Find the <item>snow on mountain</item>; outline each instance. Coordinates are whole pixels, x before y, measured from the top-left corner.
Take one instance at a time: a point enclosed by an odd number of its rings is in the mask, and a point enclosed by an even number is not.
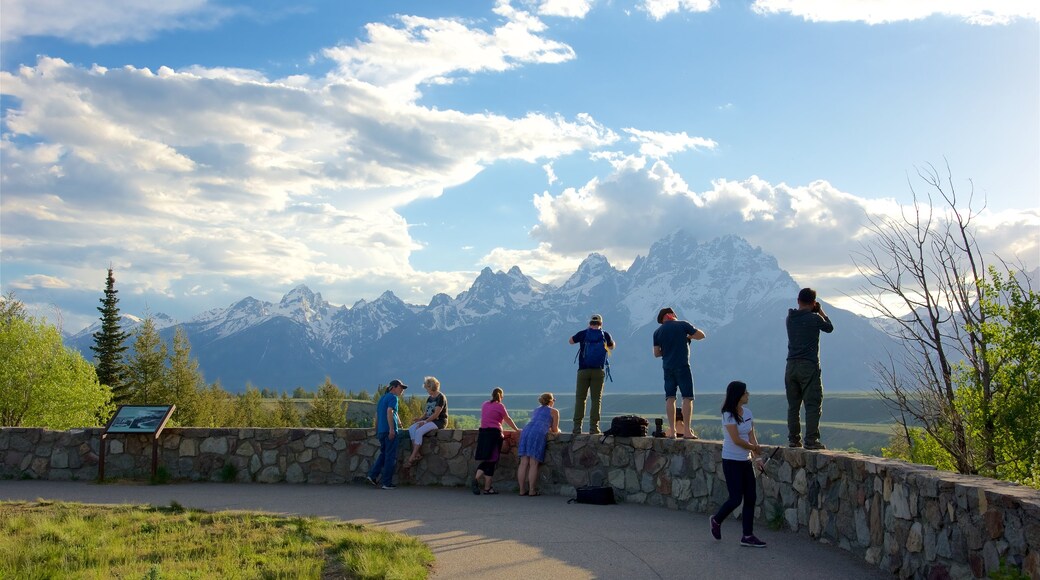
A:
[[[144,322],[144,318],[130,314],[120,313],[120,327],[122,332],[134,332]],[[93,344],[93,334],[101,330],[101,321],[99,320],[86,328],[74,334],[68,340],[71,342],[77,342],[88,340]],[[156,330],[161,330],[177,325],[177,321],[165,313],[154,313],[151,317]]]
[[[779,300],[788,300],[799,288],[790,275],[780,269],[775,259],[737,236],[724,236],[700,245],[686,230],[680,230],[653,245],[645,258],[637,258],[626,274],[629,284],[622,303],[628,311],[630,324],[637,327],[656,324],[656,314],[663,305],[672,307],[680,318],[711,327],[720,327],[729,324],[737,313],[757,305]]]
[[[591,253],[559,288],[536,281],[514,266],[505,272],[484,268],[468,289],[453,297],[439,293],[424,306],[406,304],[389,290],[372,301],[360,300],[351,306],[334,307],[304,285],[294,287],[275,304],[249,297],[223,308],[201,313],[183,325],[207,380],[219,379],[226,388],[239,391],[247,383],[284,389],[315,386],[328,377],[345,387],[369,388],[396,376],[404,378],[435,374],[456,392],[484,391],[491,385],[536,391],[573,382],[573,351],[566,339],[585,326],[591,313],[603,314],[606,328],[621,344],[612,357],[613,388],[632,393],[657,384],[661,363],[647,355],[659,308],[670,305],[683,318],[706,330],[709,338],[693,346],[695,380],[717,390],[737,376],[764,391],[781,389],[786,342],[783,319],[799,287],[771,256],[734,235],[701,242],[684,229],[660,239],[626,270],[618,270],[602,255]],[[840,311],[841,325],[823,348],[828,387],[856,391],[869,371],[867,361],[887,338],[861,318]],[[172,336],[171,322],[162,321],[165,340]],[[84,352],[87,345],[82,341],[74,345]]]

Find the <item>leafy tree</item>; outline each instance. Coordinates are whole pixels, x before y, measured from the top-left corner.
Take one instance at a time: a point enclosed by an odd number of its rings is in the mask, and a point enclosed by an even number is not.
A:
[[[96,309],[101,313],[101,329],[93,334],[95,344],[89,348],[95,353],[98,380],[112,389],[117,403],[130,399],[125,384],[124,356],[127,349],[125,342],[130,335],[122,330],[113,270],[108,268],[104,296],[101,300],[102,305]]]
[[[297,399],[301,399],[312,398],[314,395],[306,390],[301,386],[299,386],[294,389],[292,394],[292,398]]]
[[[936,439],[932,437],[923,429],[915,427],[908,427],[905,433],[897,433],[890,439],[890,446],[882,448],[882,456],[888,458],[903,459],[914,463],[932,465],[947,471],[955,471],[955,463],[951,455],[939,445]]]
[[[347,406],[345,395],[341,389],[331,382],[330,378],[326,378],[324,384],[320,386],[311,404],[311,408],[306,412],[303,419],[305,426],[321,428],[345,427],[346,423],[346,412]]]
[[[136,331],[134,343],[134,353],[127,366],[126,396],[125,402],[136,404],[161,404],[172,402],[173,395],[169,392],[167,376],[168,372],[166,365],[167,347],[159,335],[152,318],[148,317]]]
[[[60,333],[55,327],[24,316],[24,310],[4,300],[4,316],[0,318],[0,425],[9,426],[44,427],[61,430],[77,427],[99,426],[99,418],[110,414],[112,393],[107,386],[99,384],[94,366],[78,353],[64,347]]]
[[[1011,331],[1008,317],[1013,315],[998,308],[1000,288],[1008,290],[996,270],[989,270],[989,281],[983,253],[976,240],[975,220],[981,211],[972,207],[970,194],[966,206],[961,205],[948,169],[944,180],[932,166],[918,173],[930,192],[922,198],[915,190],[913,205],[898,218],[871,219],[872,240],[855,259],[857,267],[868,283],[861,304],[873,310],[890,325],[890,333],[904,348],[903,357],[876,366],[882,386],[876,391],[896,409],[904,443],[890,448],[908,450],[911,458],[921,459],[915,447],[925,445],[924,456],[936,458],[942,455],[931,447],[942,449],[959,473],[1001,476],[1004,466],[1019,460],[1022,448],[1012,452],[1004,429],[1018,419],[1021,403],[1030,408],[1032,395],[1022,396],[1023,382],[1012,370],[1016,365],[1013,344],[1028,337],[1003,339]],[[936,208],[933,195],[942,201]]]
[[[169,358],[169,368],[166,378],[168,385],[164,390],[170,394],[169,402],[177,406],[174,417],[179,425],[195,425],[200,411],[200,403],[201,393],[206,386],[198,367],[198,360],[191,357],[191,345],[183,328],[178,327],[173,338],[172,351]]]
[[[296,403],[293,399],[289,398],[287,394],[283,392],[277,403],[277,407],[275,413],[275,426],[282,427],[298,427],[303,426],[303,421]]]
[[[1022,482],[1034,476],[1040,469],[1040,343],[1040,296],[1012,274],[1004,276],[995,268],[991,267],[979,301],[985,319],[976,330],[987,347],[980,355],[986,357],[987,366],[991,373],[988,394],[982,379],[971,365],[960,363],[954,367],[958,385],[958,409],[966,417],[971,440],[992,460],[984,467],[998,478]]]

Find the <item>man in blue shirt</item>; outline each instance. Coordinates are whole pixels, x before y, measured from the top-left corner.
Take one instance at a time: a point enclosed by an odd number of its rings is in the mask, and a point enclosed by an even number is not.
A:
[[[692,373],[690,365],[690,350],[689,345],[692,340],[703,340],[706,334],[685,320],[678,320],[672,308],[665,307],[660,310],[657,319],[660,325],[653,335],[653,346],[654,356],[663,360],[664,384],[666,399],[666,414],[671,432],[680,437],[698,439],[692,430],[692,423],[694,403],[694,391]],[[685,420],[685,433],[675,433],[675,399],[677,390],[682,394],[682,413]]]
[[[400,424],[398,413],[399,405],[399,398],[407,387],[402,381],[395,379],[389,382],[387,391],[380,399],[377,406],[376,419],[377,436],[380,443],[380,453],[369,472],[366,480],[373,485],[378,485],[382,481],[382,490],[395,490],[397,486],[393,484],[393,475],[396,467],[398,443],[397,434]]]

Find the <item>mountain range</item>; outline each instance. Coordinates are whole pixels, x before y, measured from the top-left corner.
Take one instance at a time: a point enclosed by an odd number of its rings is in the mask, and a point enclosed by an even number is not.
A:
[[[782,392],[786,349],[785,317],[800,287],[774,258],[735,235],[700,242],[686,230],[680,230],[654,243],[646,256],[638,256],[627,270],[617,270],[600,254],[590,254],[561,286],[545,285],[522,273],[516,265],[506,272],[483,269],[468,289],[454,297],[439,293],[425,306],[405,303],[388,290],[373,301],[360,300],[351,306],[333,306],[306,286],[296,286],[276,304],[247,297],[224,308],[210,310],[179,324],[160,314],[154,317],[162,337],[169,341],[178,325],[185,330],[206,381],[219,380],[225,389],[238,393],[248,384],[288,391],[300,385],[312,391],[328,377],[345,390],[370,390],[396,377],[418,387],[425,375],[438,376],[446,393],[486,393],[496,385],[515,392],[572,391],[574,382],[576,346],[567,344],[570,336],[586,327],[591,313],[599,313],[618,346],[609,358],[613,381],[607,383],[607,392],[661,393],[661,364],[651,353],[657,311],[665,305],[706,333],[707,339],[691,344],[695,387],[702,392],[722,392],[730,380],[744,380],[752,391]],[[863,317],[824,303],[836,330],[821,339],[824,386],[831,391],[864,391],[874,388],[871,365],[894,350],[892,340]],[[96,324],[67,339],[69,344],[90,358]],[[127,315],[125,329],[140,320]]]

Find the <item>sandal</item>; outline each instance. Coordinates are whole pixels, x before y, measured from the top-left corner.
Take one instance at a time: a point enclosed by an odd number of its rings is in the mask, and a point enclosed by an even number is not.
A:
[[[491,489],[484,490],[483,493],[485,495],[495,495],[499,494],[499,492],[493,488],[489,488]]]

